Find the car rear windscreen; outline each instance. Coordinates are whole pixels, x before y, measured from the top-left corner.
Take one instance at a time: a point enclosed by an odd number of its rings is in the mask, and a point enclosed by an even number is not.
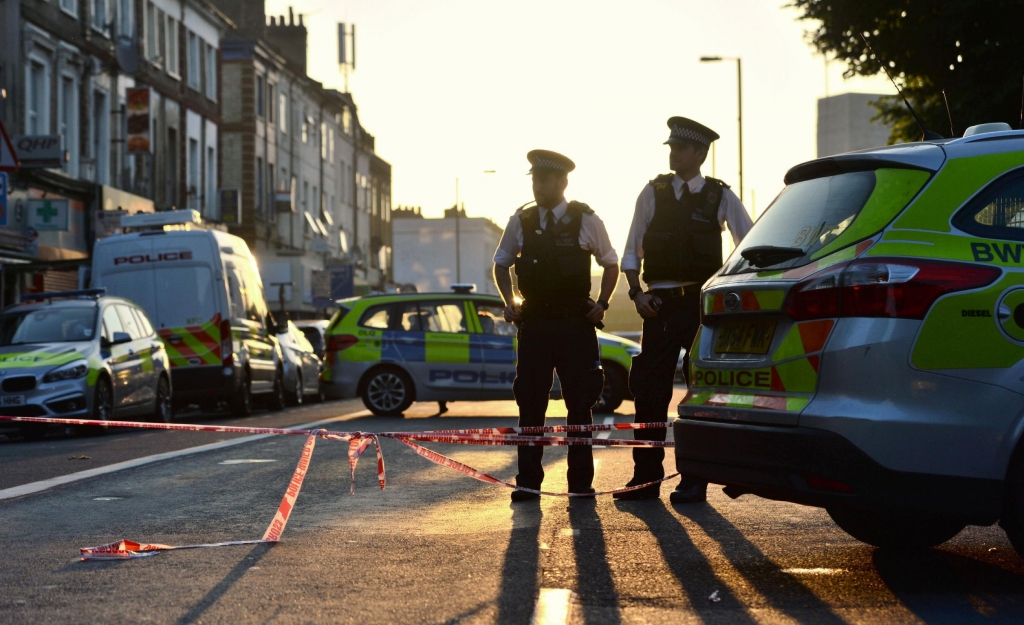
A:
[[[157,329],[200,325],[211,320],[218,311],[215,286],[209,266],[194,265],[190,266],[162,267],[149,270],[109,273],[104,275],[103,280],[108,292],[131,300],[144,309]]]

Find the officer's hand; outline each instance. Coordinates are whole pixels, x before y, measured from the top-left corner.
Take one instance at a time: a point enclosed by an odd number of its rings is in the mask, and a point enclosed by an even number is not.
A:
[[[605,311],[603,307],[593,301],[589,303],[590,308],[586,315],[586,319],[592,324],[596,325],[602,321],[605,315]]]
[[[658,316],[658,311],[655,309],[662,304],[661,299],[657,296],[646,293],[638,293],[633,301],[638,314],[645,318],[654,318]]]
[[[503,316],[506,322],[514,323],[520,320],[521,313],[521,309],[519,305],[513,302],[505,307]]]

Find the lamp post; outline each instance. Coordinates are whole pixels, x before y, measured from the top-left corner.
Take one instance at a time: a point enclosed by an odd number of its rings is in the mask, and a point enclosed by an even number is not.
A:
[[[738,57],[702,56],[699,62],[717,62],[725,60],[734,60],[737,64],[737,85],[738,107],[738,134],[739,156],[739,196],[742,203],[743,199],[743,135],[742,112],[742,80],[741,59]]]
[[[455,187],[455,205],[454,209],[455,225],[455,230],[456,274],[456,282],[461,284],[461,256],[460,233],[459,189],[459,178],[456,176]],[[485,174],[491,174],[496,173],[496,170],[490,169],[482,171]]]

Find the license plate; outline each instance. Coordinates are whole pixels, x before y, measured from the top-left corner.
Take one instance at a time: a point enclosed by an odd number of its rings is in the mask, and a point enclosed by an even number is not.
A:
[[[714,351],[718,353],[733,353],[766,354],[771,344],[776,325],[776,321],[762,321],[758,322],[747,321],[728,323],[724,324],[719,332]]]
[[[0,397],[0,407],[19,406],[24,405],[25,401],[24,395],[5,395]]]

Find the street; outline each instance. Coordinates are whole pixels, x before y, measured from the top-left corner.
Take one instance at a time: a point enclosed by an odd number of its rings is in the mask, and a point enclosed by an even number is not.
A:
[[[356,495],[349,496],[347,445],[319,440],[294,512],[280,544],[175,551],[122,562],[79,562],[77,549],[124,539],[179,545],[259,538],[272,517],[298,459],[304,437],[277,436],[175,457],[68,483],[33,494],[0,499],[5,560],[0,577],[0,622],[204,622],[514,623],[869,622],[961,623],[1024,618],[1024,566],[998,527],[969,528],[941,548],[909,555],[882,553],[847,536],[821,510],[745,496],[733,501],[711,486],[708,505],[670,506],[667,486],[660,501],[628,502],[552,499],[511,506],[506,488],[486,485],[430,463],[393,441],[383,441],[388,479],[387,490],[380,492],[370,455],[358,466]],[[98,437],[74,438],[54,434],[38,444],[11,439],[0,443],[0,495],[31,483],[152,455],[188,449],[233,438],[223,434],[121,431]],[[370,417],[359,402],[350,399],[255,416],[244,420],[206,418],[205,422],[289,426],[333,419],[331,429],[374,431],[440,429],[515,425],[515,402],[457,402],[444,417],[434,417],[435,404],[415,404],[404,419]],[[427,446],[506,480],[516,474],[513,448]],[[620,487],[630,476],[630,453],[621,449],[595,450],[597,490]],[[565,450],[545,450],[546,488],[565,490]],[[625,402],[614,420],[631,421],[632,403]],[[564,415],[564,404],[554,401],[549,414]]]

